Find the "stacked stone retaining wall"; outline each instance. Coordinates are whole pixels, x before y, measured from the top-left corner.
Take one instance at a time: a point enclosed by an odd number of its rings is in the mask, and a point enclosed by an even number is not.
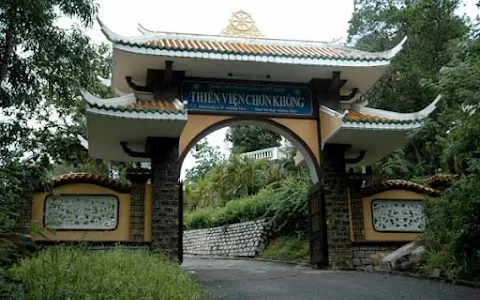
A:
[[[382,244],[378,245],[356,245],[352,246],[352,255],[353,253],[352,261],[353,267],[357,268],[361,267],[374,265],[375,258],[378,254],[379,258],[380,259],[402,246],[401,244],[390,245],[386,244]]]
[[[189,230],[184,232],[183,239],[184,254],[190,255],[209,256],[251,257],[255,257],[265,246],[269,230],[270,229],[267,221],[263,219],[252,221],[205,229]]]

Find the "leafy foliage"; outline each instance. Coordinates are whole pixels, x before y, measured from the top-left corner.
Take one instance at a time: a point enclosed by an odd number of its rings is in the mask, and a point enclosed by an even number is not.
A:
[[[85,134],[84,103],[77,95],[79,86],[104,92],[97,81],[97,75],[105,76],[110,60],[109,54],[110,48],[103,45],[99,47],[94,46],[83,32],[84,26],[92,25],[96,7],[92,0],[79,0],[17,1],[7,0],[0,3],[0,210],[0,262],[2,266],[12,264],[31,249],[31,245],[22,233],[16,232],[15,222],[34,189],[45,184],[53,163],[60,164],[71,164],[76,167],[87,164],[94,164],[93,160],[88,159],[85,149],[81,148],[77,140],[77,134]],[[64,16],[73,18],[83,25],[73,25],[69,30],[57,26],[59,18]]]
[[[204,299],[204,296],[198,284],[175,263],[160,255],[149,251],[118,249],[99,251],[60,247],[50,247],[35,257],[25,259],[8,271],[18,283],[17,287],[13,292],[13,299],[41,300],[70,299],[169,299]]]
[[[288,261],[309,261],[310,250],[309,239],[307,234],[300,232],[300,233],[281,236],[276,238],[271,239],[266,247],[262,252],[260,256],[264,258],[277,259]]]
[[[224,155],[220,151],[218,147],[214,148],[208,144],[208,140],[204,139],[196,144],[192,155],[196,161],[196,165],[192,168],[187,171],[185,178],[187,182],[192,183],[196,181],[204,178],[213,168],[222,163],[225,159]]]
[[[439,201],[432,201],[426,208],[428,221],[425,237],[431,241],[431,249],[427,262],[430,268],[439,268],[450,276],[473,276],[480,271],[480,138],[480,64],[480,48],[479,31],[474,31],[473,37],[465,39],[452,49],[453,59],[444,69],[440,75],[439,86],[445,96],[446,108],[441,114],[445,130],[445,134],[437,138],[439,144],[443,146],[442,158],[445,163],[451,165],[453,169],[467,175],[448,189]]]
[[[234,126],[229,128],[227,132],[225,140],[232,143],[234,153],[240,153],[249,152],[271,147],[275,147],[280,146],[281,136],[271,131],[255,125],[246,125],[244,126]]]
[[[255,194],[262,188],[270,183],[277,181],[281,178],[280,170],[278,166],[272,166],[267,160],[254,160],[247,157],[241,157],[233,154],[227,161],[214,167],[202,178],[194,182],[188,182],[185,186],[185,204],[191,209],[208,206],[223,206],[227,201]]]
[[[471,175],[459,181],[446,191],[439,201],[433,200],[426,206],[426,210],[428,221],[426,230],[424,234],[425,238],[431,242],[429,255],[427,261],[429,267],[433,269],[438,268],[447,273],[447,276],[471,276],[480,273],[480,175]]]
[[[255,195],[229,201],[222,207],[209,207],[203,208],[187,213],[184,220],[185,226],[188,229],[206,228],[242,222],[263,218],[270,218],[274,231],[280,231],[285,230],[289,232],[300,229],[305,230],[306,226],[306,203],[307,195],[310,184],[310,179],[306,177],[300,178],[292,176],[277,183],[271,184],[262,189]]]
[[[382,0],[369,1],[357,0],[355,4],[355,10],[349,26],[349,39],[360,49],[372,51],[383,51],[391,48],[399,42],[404,36],[408,36],[407,43],[402,51],[393,59],[389,68],[382,78],[363,98],[368,101],[370,106],[400,112],[415,112],[427,106],[442,90],[438,88],[439,74],[452,58],[450,46],[458,40],[464,38],[468,32],[467,21],[454,14],[462,1],[456,0],[404,0],[400,1]],[[409,179],[413,177],[428,176],[440,169],[447,171],[448,166],[441,161],[442,146],[437,143],[436,137],[444,135],[446,129],[439,112],[446,108],[440,103],[436,113],[432,116],[423,129],[412,134],[401,155],[397,152],[386,158],[381,163],[376,165],[377,173],[386,174],[392,177]],[[401,167],[394,167],[397,162]]]
[[[437,96],[437,91],[424,82],[435,80],[439,71],[450,59],[448,49],[450,41],[464,36],[468,29],[461,18],[454,14],[461,1],[456,0],[405,0],[401,1],[381,0],[370,1],[366,0],[357,0],[349,29],[349,40],[355,42],[356,47],[370,51],[382,51],[390,49],[400,41],[404,36],[408,36],[408,42],[405,48],[394,59],[388,71],[370,92],[365,97],[374,107],[383,108],[395,111],[404,112],[418,111],[431,102]]]

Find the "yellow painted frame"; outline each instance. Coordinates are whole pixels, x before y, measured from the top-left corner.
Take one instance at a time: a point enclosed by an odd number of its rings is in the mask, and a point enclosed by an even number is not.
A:
[[[144,241],[147,242],[151,242],[152,238],[152,225],[151,227],[152,220],[151,222],[152,216],[152,186],[150,182],[147,182],[145,186],[145,204],[144,225]]]
[[[107,188],[93,184],[83,183],[76,183],[59,186],[55,188],[50,192],[42,192],[34,193],[32,199],[32,214],[31,221],[43,225],[44,217],[45,201],[48,196],[54,194],[107,194],[116,196],[118,199],[118,222],[117,227],[113,230],[59,230],[57,231],[43,227],[39,231],[46,236],[36,235],[32,237],[36,241],[103,241],[107,242],[122,241],[128,241],[130,233],[130,214],[131,198],[130,194],[117,192]]]
[[[387,242],[409,242],[417,239],[420,233],[415,233],[379,232],[375,231],[372,222],[372,216],[371,205],[372,201],[377,199],[406,200],[418,201],[419,200],[425,200],[424,195],[414,192],[406,190],[390,190],[371,195],[371,196],[362,198],[362,207],[363,209],[364,221],[365,241],[380,242],[378,241]]]

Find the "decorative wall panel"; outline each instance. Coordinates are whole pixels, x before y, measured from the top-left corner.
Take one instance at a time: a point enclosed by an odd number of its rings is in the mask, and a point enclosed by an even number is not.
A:
[[[113,195],[55,195],[46,197],[45,204],[45,225],[52,229],[75,230],[112,230],[116,228],[118,220],[118,198]]]
[[[376,232],[422,232],[425,228],[425,216],[422,201],[402,200],[380,200],[372,200],[372,210],[373,226]]]

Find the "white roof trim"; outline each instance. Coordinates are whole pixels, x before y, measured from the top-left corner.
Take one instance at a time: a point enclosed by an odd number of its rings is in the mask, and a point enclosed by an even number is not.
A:
[[[214,60],[237,61],[244,61],[270,63],[298,65],[323,66],[348,67],[370,67],[389,66],[389,60],[364,61],[360,60],[349,60],[327,59],[300,58],[290,57],[269,56],[228,54],[194,51],[181,51],[175,50],[155,49],[139,47],[135,47],[118,44],[113,47],[119,50],[140,54],[153,55],[173,57],[197,58]]]
[[[358,60],[365,59],[376,59],[379,61],[388,61],[401,51],[408,37],[404,37],[398,45],[388,51],[380,52],[368,52],[345,47],[332,43],[313,41],[286,40],[276,39],[254,38],[235,37],[212,35],[163,32],[152,31],[147,29],[139,24],[138,28],[142,35],[134,37],[127,37],[119,35],[110,30],[101,20],[100,18],[97,18],[102,31],[106,35],[107,39],[114,43],[122,42],[127,43],[145,43],[145,42],[157,39],[193,40],[215,42],[220,42],[241,43],[251,45],[270,45],[285,46],[308,47],[330,47],[336,49],[348,51],[355,55],[359,56]],[[133,47],[128,49],[135,52]]]
[[[117,97],[106,99],[102,99],[97,97],[89,92],[85,90],[80,91],[83,97],[90,105],[94,105],[111,107],[124,106],[132,104],[136,102],[136,97],[134,93],[130,93],[119,97]]]
[[[137,24],[138,28],[137,28],[140,33],[144,35],[156,33],[154,32],[156,31],[148,29],[139,23]]]
[[[77,139],[78,139],[82,147],[83,147],[88,150],[89,147],[88,140],[86,140],[83,136],[79,135],[77,135]]]
[[[355,130],[378,131],[408,131],[413,129],[417,129],[423,127],[423,122],[418,122],[406,124],[383,124],[359,122],[360,123],[354,122],[343,122],[341,126],[336,129],[326,140],[322,141],[322,148],[342,130],[345,129]]]
[[[108,116],[113,117],[133,119],[146,120],[172,121],[177,121],[186,122],[188,117],[186,113],[184,114],[178,114],[155,112],[157,113],[148,112],[126,111],[113,111],[111,110],[92,107],[89,107],[86,109],[87,113]]]
[[[392,58],[397,54],[403,49],[403,47],[408,39],[408,38],[406,35],[400,42],[399,44],[398,44],[393,48],[389,50],[383,52],[377,53],[379,54],[381,53],[387,57]]]
[[[419,122],[403,124],[390,123],[384,124],[386,123],[379,123],[357,122],[344,122],[341,127],[343,129],[347,129],[370,130],[377,130],[400,131],[405,131],[419,128],[423,127],[423,123]]]
[[[346,110],[343,114],[328,107],[323,105],[320,106],[320,111],[321,111],[331,116],[336,117],[343,118],[348,112],[348,110]]]
[[[114,91],[115,95],[120,96],[124,96],[128,94],[128,93],[120,91],[119,89],[115,88],[114,87]]]
[[[358,105],[352,105],[353,110],[357,111],[357,112],[375,116],[383,117],[395,120],[422,120],[426,118],[436,109],[436,105],[442,97],[440,94],[428,106],[421,110],[417,112],[411,113],[401,113],[393,112],[385,110],[371,108],[365,107]]]
[[[173,101],[174,106],[178,109],[176,110],[183,110],[184,108],[184,103],[183,103],[178,99],[175,98]]]
[[[104,85],[108,87],[111,87],[111,78],[109,78],[107,79],[100,76],[97,76],[98,80]]]

